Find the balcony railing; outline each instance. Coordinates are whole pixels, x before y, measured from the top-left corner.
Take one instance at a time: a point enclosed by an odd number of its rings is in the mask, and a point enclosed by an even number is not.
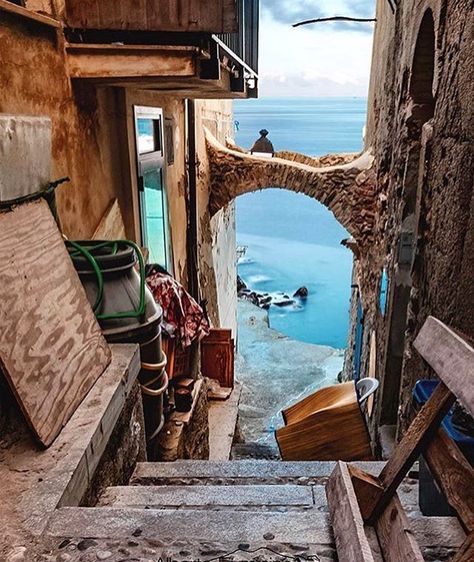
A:
[[[259,30],[259,0],[236,0],[238,32],[232,33],[226,33],[218,34],[217,37],[242,61],[256,74],[258,74],[258,46],[259,38],[258,34]]]

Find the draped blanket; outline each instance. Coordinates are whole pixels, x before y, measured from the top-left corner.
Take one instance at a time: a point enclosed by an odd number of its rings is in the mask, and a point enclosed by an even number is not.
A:
[[[204,337],[209,334],[210,326],[205,314],[201,307],[189,293],[185,290],[183,286],[170,276],[162,273],[155,272],[147,277],[147,284],[152,293],[155,300],[163,309],[163,328],[169,336],[175,338],[182,348],[188,347],[195,341],[199,341]]]

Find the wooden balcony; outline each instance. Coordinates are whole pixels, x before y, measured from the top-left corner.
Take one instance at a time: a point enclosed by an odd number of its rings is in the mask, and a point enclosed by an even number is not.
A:
[[[210,1],[194,0],[66,0],[66,25],[72,28],[104,30],[118,30],[182,32],[233,33],[237,31],[237,0],[214,0]]]
[[[65,27],[69,75],[74,80],[84,80],[121,87],[131,86],[169,91],[175,90],[186,97],[256,97],[258,90],[258,26],[259,0],[121,0],[66,0]]]

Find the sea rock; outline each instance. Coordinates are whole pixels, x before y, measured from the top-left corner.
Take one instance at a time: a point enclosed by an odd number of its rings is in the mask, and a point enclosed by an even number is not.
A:
[[[271,294],[267,292],[261,292],[249,289],[246,284],[239,275],[237,278],[237,293],[239,298],[249,301],[256,306],[265,310],[268,310],[272,305],[280,307],[286,307],[296,305],[297,302],[287,294],[282,292]],[[304,300],[308,293],[307,287],[300,287],[294,296]]]
[[[237,279],[237,291],[238,293],[242,291],[243,290],[247,289],[247,286],[240,276],[238,274]]]
[[[293,297],[296,297],[304,299],[308,298],[309,292],[307,288],[308,287],[302,286],[293,294]]]

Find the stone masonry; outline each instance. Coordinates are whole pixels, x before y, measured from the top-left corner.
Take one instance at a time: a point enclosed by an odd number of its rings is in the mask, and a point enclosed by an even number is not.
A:
[[[374,222],[378,207],[378,202],[375,187],[372,155],[368,152],[357,157],[340,155],[313,158],[289,152],[279,152],[276,157],[268,158],[244,153],[241,149],[225,147],[208,132],[207,143],[211,177],[211,192],[209,204],[211,216],[223,208],[238,196],[264,188],[279,187],[304,194],[319,201],[331,210],[336,218],[350,233],[362,247],[369,245],[372,240]]]

